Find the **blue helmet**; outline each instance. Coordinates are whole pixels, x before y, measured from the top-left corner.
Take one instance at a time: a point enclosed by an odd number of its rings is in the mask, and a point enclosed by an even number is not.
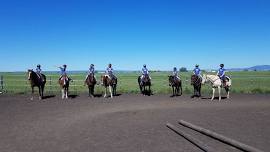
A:
[[[144,64],[143,67],[146,67],[146,64]]]
[[[175,67],[172,69],[175,71],[178,69]]]
[[[42,66],[39,64],[36,66],[39,68]]]

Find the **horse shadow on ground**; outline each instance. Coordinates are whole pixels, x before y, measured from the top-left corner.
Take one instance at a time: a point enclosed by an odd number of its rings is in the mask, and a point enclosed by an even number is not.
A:
[[[72,95],[68,95],[68,99],[69,98],[73,99],[79,96],[75,94],[70,94]]]
[[[53,98],[57,95],[46,95],[48,96],[43,96],[43,98],[41,99],[46,99]]]
[[[94,94],[93,96],[98,98],[102,97],[102,94]]]
[[[210,100],[212,98],[210,97],[201,97],[201,99]],[[219,97],[214,97],[214,100],[219,100]],[[227,99],[227,97],[221,97],[222,101],[224,99]]]
[[[116,96],[121,96],[123,94],[118,93],[118,94],[113,95],[115,96],[118,97]]]
[[[141,92],[143,93],[141,94],[149,96],[153,95],[153,94],[151,90],[149,91],[150,90],[146,90]]]

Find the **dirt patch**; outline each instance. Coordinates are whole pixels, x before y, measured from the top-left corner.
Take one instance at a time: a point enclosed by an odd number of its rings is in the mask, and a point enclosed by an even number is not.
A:
[[[212,102],[207,98],[201,99],[192,99],[188,96],[182,96],[170,99],[169,95],[156,95],[152,96],[130,95],[128,94],[120,95],[112,99],[99,97],[95,98],[89,98],[84,94],[68,100],[62,100],[59,96],[49,96],[44,100],[38,100],[30,101],[28,96],[21,95],[13,96],[0,95],[0,132],[1,138],[0,147],[0,151],[109,151],[114,152],[128,151],[132,152],[173,151],[201,151],[187,141],[170,130],[165,126],[167,122],[171,123],[202,141],[208,145],[220,151],[239,151],[209,138],[201,135],[179,125],[176,122],[181,119],[214,131],[265,151],[270,151],[270,131],[269,127],[270,123],[270,95],[247,95],[235,94],[231,95],[231,99],[224,99],[220,102],[216,100]]]

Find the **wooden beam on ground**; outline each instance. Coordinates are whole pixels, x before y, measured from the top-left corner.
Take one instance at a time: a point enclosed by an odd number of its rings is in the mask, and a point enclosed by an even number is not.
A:
[[[169,123],[166,124],[166,125],[168,128],[172,130],[179,135],[183,137],[190,142],[202,150],[206,152],[215,152],[215,150],[214,150],[202,142],[200,140],[196,139],[190,135],[182,131],[173,125]]]
[[[240,142],[230,138],[224,136],[220,134],[214,132],[192,124],[183,120],[179,120],[178,123],[184,126],[194,130],[208,136],[220,141],[227,144],[239,149],[246,152],[263,152],[263,151],[253,147]]]

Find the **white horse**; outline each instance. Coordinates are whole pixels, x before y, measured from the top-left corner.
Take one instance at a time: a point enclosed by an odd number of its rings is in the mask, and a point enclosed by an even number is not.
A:
[[[211,100],[213,100],[215,95],[215,88],[218,88],[219,98],[219,102],[221,99],[221,92],[222,82],[220,78],[218,76],[214,75],[206,75],[204,74],[202,78],[202,84],[206,84],[204,83],[209,82],[212,84],[212,96]],[[231,80],[227,75],[226,78],[228,81],[227,80],[224,86],[223,86],[225,89],[227,93],[227,98],[229,98],[229,94],[230,94],[229,90],[231,85]]]

